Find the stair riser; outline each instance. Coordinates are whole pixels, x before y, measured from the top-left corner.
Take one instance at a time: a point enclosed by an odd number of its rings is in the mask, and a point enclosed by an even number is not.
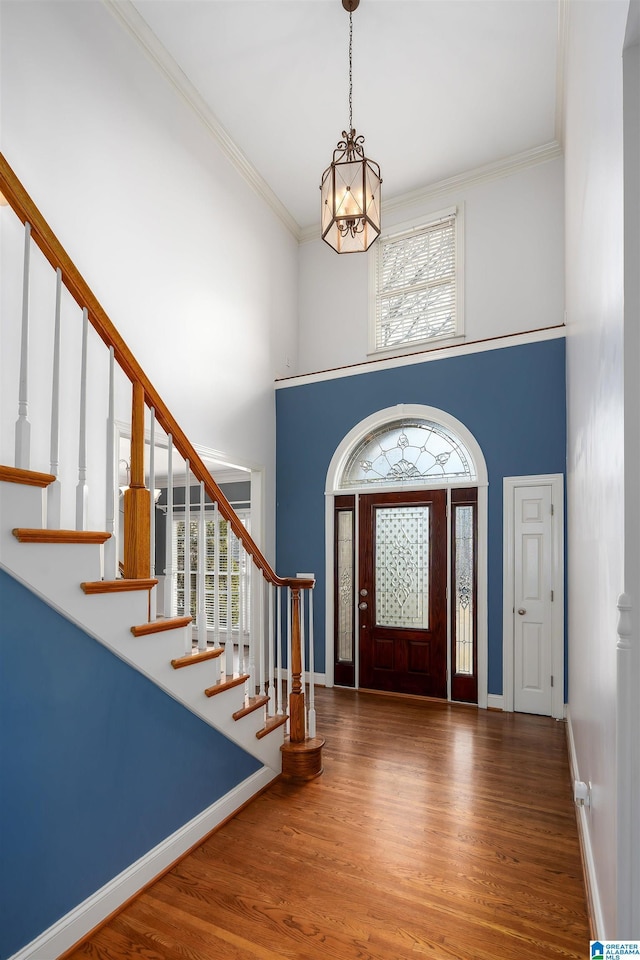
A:
[[[47,492],[46,488],[37,487],[0,481],[0,532],[2,540],[16,526],[28,527],[37,529],[46,527],[46,512]]]
[[[103,575],[103,546],[96,544],[21,543],[12,536],[15,546],[9,542],[3,541],[1,546],[0,561],[34,578],[34,583],[52,581],[52,591],[68,589],[75,592],[74,587],[80,591],[81,580],[100,580]]]

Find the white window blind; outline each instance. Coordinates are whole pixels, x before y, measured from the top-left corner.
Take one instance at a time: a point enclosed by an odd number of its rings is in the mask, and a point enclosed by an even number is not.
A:
[[[391,236],[380,238],[378,242],[376,272],[374,350],[386,350],[394,347],[454,336],[459,333],[456,233],[457,229],[456,212],[452,211],[432,223]]]
[[[205,548],[204,553],[205,569],[204,586],[207,629],[226,632],[230,626],[232,631],[238,631],[240,624],[240,605],[242,601],[242,622],[245,633],[250,630],[251,562],[240,548],[239,541],[230,532],[228,523],[221,518],[213,519],[213,514],[209,512],[205,523]],[[190,524],[190,571],[189,599],[185,604],[185,520],[178,515],[174,515],[172,528],[173,540],[173,555],[176,559],[177,573],[175,580],[174,607],[178,615],[191,615],[195,622],[197,606],[198,574],[198,543],[200,532],[199,511],[192,508]],[[239,518],[248,531],[250,526],[250,511],[237,510]],[[217,526],[218,561],[216,570],[216,522]],[[217,585],[218,607],[216,612],[216,579]]]

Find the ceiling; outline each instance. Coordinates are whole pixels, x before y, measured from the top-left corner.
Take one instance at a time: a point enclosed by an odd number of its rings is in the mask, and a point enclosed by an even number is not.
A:
[[[558,37],[562,0],[363,0],[353,15],[353,118],[356,131],[365,135],[365,151],[382,166],[384,199],[397,198],[443,180],[558,140],[557,87],[561,72]],[[348,118],[348,45],[349,17],[340,0],[137,0],[118,4],[105,0],[129,26],[235,157],[261,191],[273,194],[291,228],[299,232],[319,222],[319,182]]]

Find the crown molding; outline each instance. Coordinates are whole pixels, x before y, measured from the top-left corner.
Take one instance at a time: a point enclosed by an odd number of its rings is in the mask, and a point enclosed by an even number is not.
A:
[[[272,210],[300,244],[320,239],[318,224],[301,227],[264,179],[232,139],[189,79],[149,26],[130,0],[102,0],[103,4],[128,32],[207,128],[238,173],[254,191]],[[556,68],[556,95],[555,140],[548,143],[383,201],[382,210],[385,214],[421,203],[431,201],[449,193],[513,174],[517,171],[561,157],[564,120],[564,76],[566,53],[569,0],[559,0],[558,17],[558,48]]]
[[[475,185],[508,176],[520,170],[556,159],[562,156],[561,144],[555,140],[548,143],[434,183],[410,192],[382,201],[382,213],[386,214],[425,202],[429,202],[456,191],[460,191]],[[300,230],[300,242],[304,243],[319,239],[319,225],[313,225]]]
[[[298,242],[302,233],[298,224],[264,179],[232,139],[189,79],[149,26],[130,0],[102,0],[105,7],[125,28],[198,117],[202,121],[239,174],[248,184],[269,206]]]

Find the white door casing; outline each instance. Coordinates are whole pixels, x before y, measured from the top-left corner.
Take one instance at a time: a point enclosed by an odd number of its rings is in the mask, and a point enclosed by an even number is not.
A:
[[[560,720],[564,714],[564,691],[563,480],[561,475],[531,477],[504,478],[504,566],[503,661],[503,706],[505,710],[553,716]]]

